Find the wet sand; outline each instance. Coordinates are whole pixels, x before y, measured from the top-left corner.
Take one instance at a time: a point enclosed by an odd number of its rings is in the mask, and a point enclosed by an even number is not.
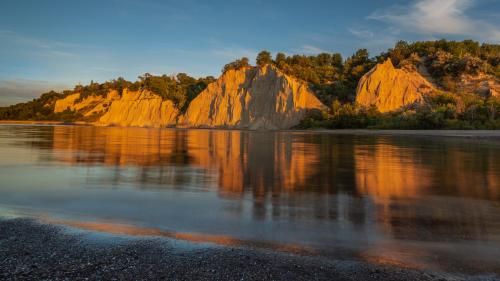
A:
[[[135,237],[120,235],[105,234],[57,225],[46,224],[30,219],[0,219],[0,280],[30,280],[39,279],[62,280],[250,280],[500,280],[499,276],[493,274],[474,276],[392,266],[377,265],[359,261],[337,260],[249,248],[237,247],[216,246],[209,244],[198,244],[151,236]]]

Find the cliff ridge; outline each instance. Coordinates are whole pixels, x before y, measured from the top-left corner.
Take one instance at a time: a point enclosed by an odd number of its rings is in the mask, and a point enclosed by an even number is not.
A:
[[[391,59],[387,59],[384,63],[379,64],[361,78],[358,84],[356,95],[356,103],[367,107],[374,106],[381,112],[390,112],[408,106],[424,102],[424,97],[435,90],[433,84],[425,78],[416,70],[398,69],[393,66]]]
[[[320,110],[326,108],[309,89],[306,84],[284,74],[272,65],[266,65],[259,67],[247,67],[229,70],[222,75],[217,81],[211,84],[192,101],[180,122],[183,126],[194,127],[217,127],[247,129],[287,129],[296,125],[312,110]]]
[[[195,98],[191,102],[187,108],[185,114],[170,100],[164,99],[148,90],[141,89],[136,91],[124,89],[121,95],[116,91],[110,91],[106,96],[90,95],[82,99],[79,93],[72,94],[56,101],[53,112],[62,112],[69,110],[81,113],[85,117],[95,116],[97,120],[93,124],[104,126],[169,127],[173,126],[218,128],[257,129],[288,129],[296,125],[312,110],[320,110],[326,108],[309,89],[307,84],[281,73],[275,66],[267,65],[260,67],[244,67],[226,71],[219,79],[212,83]]]

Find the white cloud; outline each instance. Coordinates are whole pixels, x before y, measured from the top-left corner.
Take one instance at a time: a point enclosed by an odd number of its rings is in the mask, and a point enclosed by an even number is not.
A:
[[[473,18],[466,13],[475,5],[477,0],[418,0],[407,6],[394,6],[386,9],[378,10],[371,14],[368,18],[370,19],[383,21],[393,25],[407,32],[411,32],[421,34],[428,36],[441,35],[453,35],[469,37],[491,42],[500,42],[500,30],[497,24],[493,24],[483,20]]]
[[[72,45],[56,41],[40,39],[38,38],[25,36],[9,30],[0,30],[0,37],[11,42],[16,43],[22,45],[28,45],[34,47],[45,49],[51,49],[61,47],[67,47]]]
[[[359,38],[363,39],[367,39],[372,38],[374,37],[374,33],[368,30],[357,29],[353,28],[348,28],[348,31],[352,34]]]
[[[254,50],[240,47],[236,46],[231,46],[233,47],[216,47],[210,51],[213,55],[227,59],[238,59],[242,57],[253,58],[257,55],[257,52]]]
[[[315,46],[309,45],[305,45],[301,46],[301,48],[293,50],[293,51],[297,53],[309,55],[313,55],[323,53],[327,53],[329,52],[325,50]]]
[[[75,44],[70,44],[52,40],[42,39],[30,36],[26,36],[9,30],[0,30],[0,39],[5,43],[7,43],[12,46],[16,49],[21,48],[28,48],[30,53],[42,56],[49,57],[61,57],[63,58],[74,57],[78,56],[72,50],[78,47],[83,47]]]
[[[28,101],[34,98],[39,97],[43,93],[52,90],[60,91],[68,88],[67,85],[46,81],[23,79],[17,78],[19,79],[0,80],[0,105],[8,105],[16,103]]]
[[[207,40],[208,47],[207,48],[209,53],[218,58],[226,60],[232,60],[239,59],[243,57],[247,57],[247,58],[251,59],[255,58],[258,52],[253,49],[247,48],[220,40],[219,38],[212,37]],[[208,51],[191,50],[190,52],[197,53],[199,56]]]

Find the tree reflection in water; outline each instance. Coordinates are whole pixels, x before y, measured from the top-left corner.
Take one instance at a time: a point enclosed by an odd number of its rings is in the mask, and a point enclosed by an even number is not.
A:
[[[353,227],[368,235],[374,227],[399,239],[428,240],[449,240],[486,239],[499,234],[498,226],[488,223],[492,206],[489,202],[500,202],[500,147],[496,144],[458,139],[334,135],[317,133],[232,131],[226,130],[190,130],[61,126],[48,126],[16,131],[24,141],[21,145],[54,152],[41,154],[41,161],[89,167],[88,186],[120,188],[121,183],[129,183],[140,189],[197,191],[215,192],[218,196],[239,202],[231,211],[237,216],[250,200],[252,217],[257,220],[333,220],[339,227]],[[112,167],[112,173],[97,173],[94,168],[99,166]]]

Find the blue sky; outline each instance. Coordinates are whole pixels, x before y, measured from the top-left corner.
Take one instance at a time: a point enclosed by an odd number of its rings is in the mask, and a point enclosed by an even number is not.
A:
[[[280,51],[290,54],[314,54],[322,52],[340,52],[346,57],[359,48],[367,48],[373,56],[390,47],[398,40],[473,39],[483,42],[500,43],[500,0],[427,0],[299,1],[245,0],[212,1],[184,0],[175,1],[143,0],[103,0],[99,1],[53,0],[18,0],[0,2],[0,106],[28,100],[49,89],[71,88],[78,82],[85,84],[92,80],[100,82],[121,76],[134,81],[138,75],[148,72],[156,74],[185,72],[195,76],[219,75],[223,64],[245,55],[253,60],[258,51],[266,49],[274,53]]]

